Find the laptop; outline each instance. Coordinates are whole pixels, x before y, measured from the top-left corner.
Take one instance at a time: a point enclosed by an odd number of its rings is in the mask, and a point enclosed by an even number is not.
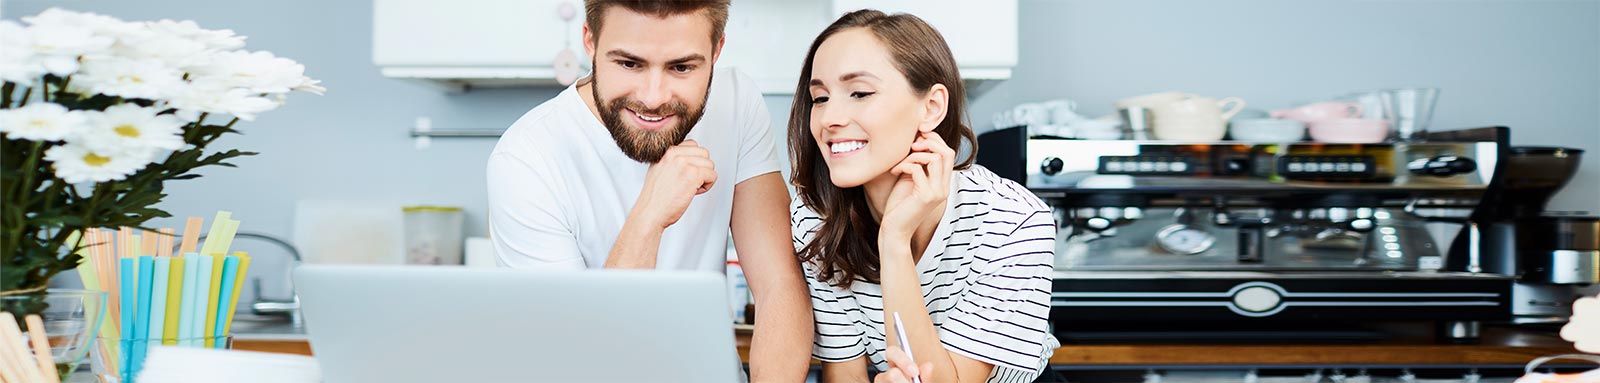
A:
[[[370,382],[735,382],[741,379],[724,276],[705,272],[583,270],[579,271],[531,271],[430,266],[353,266],[303,265],[293,272],[311,344],[323,372],[324,383]]]

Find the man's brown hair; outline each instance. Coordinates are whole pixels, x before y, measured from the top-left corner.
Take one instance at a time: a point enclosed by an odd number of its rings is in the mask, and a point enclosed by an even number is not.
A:
[[[597,41],[602,29],[602,21],[607,10],[613,6],[622,8],[630,11],[660,18],[697,12],[701,12],[711,23],[712,30],[711,41],[714,47],[722,39],[728,15],[730,0],[585,0],[585,20],[593,36]]]

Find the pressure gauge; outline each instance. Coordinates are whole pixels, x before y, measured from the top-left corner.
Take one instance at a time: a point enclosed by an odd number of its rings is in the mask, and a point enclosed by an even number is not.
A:
[[[1215,242],[1215,236],[1199,227],[1180,224],[1173,224],[1165,227],[1156,234],[1156,243],[1163,249],[1174,254],[1191,255],[1202,253],[1212,248]]]

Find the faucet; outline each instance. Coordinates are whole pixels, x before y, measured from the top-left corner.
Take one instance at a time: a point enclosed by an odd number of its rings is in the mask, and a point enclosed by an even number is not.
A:
[[[300,310],[300,301],[291,284],[291,298],[284,300],[270,300],[262,298],[262,288],[261,277],[252,279],[252,283],[255,299],[250,306],[252,312],[257,315],[287,315],[293,328],[303,328],[304,320]],[[265,234],[250,232],[237,232],[233,237],[238,238],[255,238],[278,245],[288,251],[293,260],[287,269],[291,270],[303,260],[298,250],[291,244],[278,238]],[[198,239],[204,239],[207,234],[202,234]]]

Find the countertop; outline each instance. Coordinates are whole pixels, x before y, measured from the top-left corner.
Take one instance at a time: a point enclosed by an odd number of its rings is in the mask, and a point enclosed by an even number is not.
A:
[[[1220,365],[1261,366],[1265,365],[1352,366],[1442,365],[1463,366],[1521,366],[1536,357],[1577,352],[1571,345],[1552,332],[1505,327],[1485,326],[1478,344],[1437,344],[1427,330],[1402,328],[1393,332],[1397,336],[1381,341],[1362,343],[1307,343],[1287,342],[1271,344],[1205,344],[1176,341],[1168,343],[1131,343],[1067,344],[1057,349],[1051,359],[1051,365],[1076,368],[1109,368],[1149,366]],[[234,349],[309,355],[312,351],[303,329],[289,326],[287,322],[247,317],[234,323]],[[736,341],[741,359],[748,360],[750,336],[748,327],[736,330]]]

